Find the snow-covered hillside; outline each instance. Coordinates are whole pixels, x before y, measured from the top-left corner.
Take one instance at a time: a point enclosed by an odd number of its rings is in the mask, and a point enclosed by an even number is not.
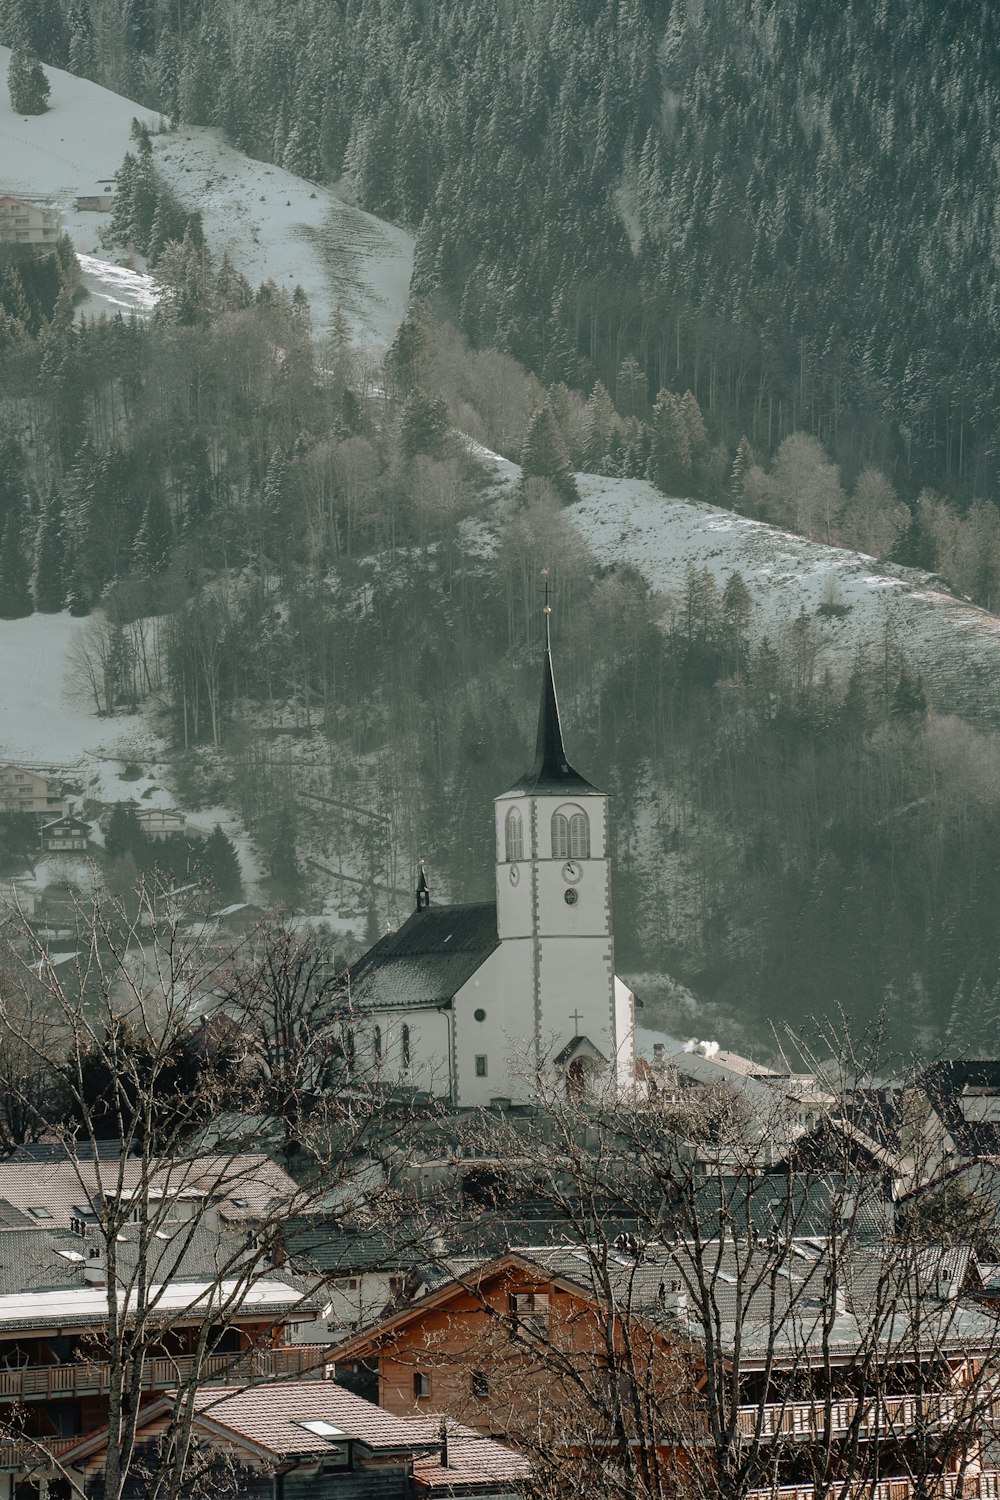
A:
[[[815,621],[829,659],[848,669],[859,643],[877,650],[888,629],[927,682],[936,710],[964,714],[981,722],[1000,724],[1000,619],[943,591],[938,581],[917,571],[884,565],[862,553],[826,546],[709,505],[664,496],[648,482],[577,475],[581,501],[570,511],[576,525],[601,563],[629,563],[658,591],[680,597],[688,565],[707,569],[721,585],[734,570],[742,574],[754,601],[754,630],[775,637],[804,609]],[[816,615],[823,603],[844,606],[845,613]]]
[[[332,192],[270,165],[253,161],[223,142],[216,131],[188,127],[154,136],[155,165],[189,208],[201,210],[212,254],[226,252],[254,286],[269,278],[290,290],[300,283],[309,297],[316,332],[322,337],[339,305],[357,344],[382,346],[391,339],[407,305],[414,239],[404,231],[349,206]],[[74,209],[74,199],[112,177],[130,146],[131,121],[138,117],[156,131],[162,122],[157,114],[103,88],[58,69],[45,68],[51,87],[50,109],[42,116],[26,118],[12,113],[6,88],[0,88],[0,192],[10,191],[57,209],[64,229],[85,256],[84,283],[92,296],[82,309],[87,316],[116,311],[146,313],[153,304],[152,283],[140,273],[123,274],[100,248],[99,233],[108,215]],[[0,46],[0,75],[6,76],[10,51]]]

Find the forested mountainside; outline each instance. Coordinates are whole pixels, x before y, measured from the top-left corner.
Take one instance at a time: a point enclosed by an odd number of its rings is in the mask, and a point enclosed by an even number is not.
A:
[[[812,6],[585,4],[434,6],[174,0],[0,0],[5,39],[189,121],[217,123],[241,146],[319,180],[346,177],[363,205],[419,227],[414,305],[380,371],[363,364],[340,327],[319,347],[304,295],[249,283],[202,238],[196,199],[164,189],[147,131],[120,170],[112,234],[153,261],[162,297],[149,323],[73,321],[74,269],[64,247],[43,274],[11,256],[0,271],[0,601],[7,617],[70,608],[81,621],[73,678],[95,715],[155,714],[172,748],[178,801],[238,806],[260,852],[270,895],[302,907],[338,880],[375,926],[407,909],[416,855],[426,857],[436,899],[491,895],[491,800],[529,758],[537,677],[539,566],[552,565],[560,690],[574,762],[615,796],[616,936],[625,973],[672,974],[735,1034],[842,1006],[858,1028],[886,1007],[894,1043],[971,1050],[993,1042],[1000,1013],[1000,794],[996,737],[984,727],[938,716],[900,639],[865,640],[840,675],[828,668],[823,635],[844,607],[834,595],[768,640],[744,579],[695,569],[666,601],[632,568],[600,565],[574,525],[574,468],[650,477],[668,493],[702,492],[804,531],[933,568],[986,605],[1000,592],[1000,520],[992,503],[993,305],[977,278],[990,231],[995,164],[978,156],[992,94],[989,11],[914,4],[905,17],[852,5],[819,21]],[[496,487],[460,431],[524,463],[524,482]]]
[[[459,6],[386,0],[70,0],[7,0],[3,41],[21,31],[41,55],[188,122],[220,125],[242,149],[322,181],[348,174],[361,207],[419,228],[415,291],[443,300],[473,342],[507,350],[546,380],[590,390],[595,378],[643,411],[661,387],[693,391],[716,433],[734,446],[741,432],[765,455],[796,429],[816,434],[852,476],[869,461],[883,466],[910,499],[928,482],[967,499],[993,490],[1000,386],[996,252],[997,9],[987,0],[915,0],[903,7],[853,0],[832,9],[806,0],[471,0]]]

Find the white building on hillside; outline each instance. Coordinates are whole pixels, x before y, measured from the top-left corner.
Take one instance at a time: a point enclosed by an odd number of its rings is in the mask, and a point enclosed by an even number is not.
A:
[[[542,687],[535,762],[530,771],[495,799],[496,903],[437,907],[421,871],[414,913],[402,927],[376,944],[351,971],[351,1001],[360,1021],[348,1044],[348,1063],[436,1095],[459,1107],[488,1105],[493,1099],[526,1100],[536,1094],[538,1074],[557,1078],[571,1091],[610,1085],[627,1092],[634,1084],[634,995],[615,974],[610,884],[608,798],[573,769],[566,759],[548,638],[542,664]]]

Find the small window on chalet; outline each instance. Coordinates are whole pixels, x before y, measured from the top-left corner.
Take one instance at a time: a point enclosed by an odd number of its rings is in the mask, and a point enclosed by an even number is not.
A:
[[[521,812],[516,808],[511,808],[506,815],[505,826],[505,855],[507,862],[517,862],[523,860],[523,828]]]
[[[524,1328],[543,1329],[547,1326],[549,1309],[549,1297],[547,1293],[537,1292],[524,1292],[509,1295],[509,1308],[513,1330]]]
[[[474,1397],[483,1398],[489,1396],[489,1380],[487,1375],[481,1371],[473,1371],[471,1379],[471,1393]]]
[[[416,1371],[413,1375],[413,1394],[415,1399],[424,1399],[430,1397],[431,1391],[431,1382],[430,1377],[426,1372]]]

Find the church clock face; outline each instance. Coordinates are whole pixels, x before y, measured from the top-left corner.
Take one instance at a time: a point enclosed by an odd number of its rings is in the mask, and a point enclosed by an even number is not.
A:
[[[580,863],[574,860],[568,860],[563,864],[561,872],[564,880],[569,884],[576,884],[581,880],[583,871]]]
[[[512,887],[516,887],[518,884],[520,876],[519,868],[517,864],[512,864],[509,871],[509,879]]]

